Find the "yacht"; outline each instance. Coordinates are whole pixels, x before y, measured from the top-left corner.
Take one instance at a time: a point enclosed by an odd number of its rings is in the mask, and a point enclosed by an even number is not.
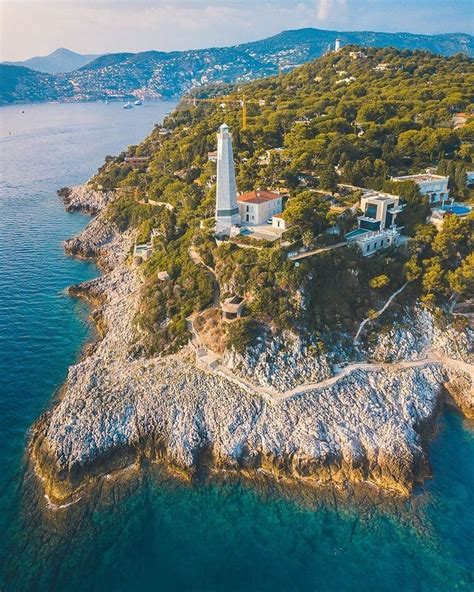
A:
[[[132,109],[133,107],[133,105],[129,102],[128,102],[122,107],[125,109]]]
[[[143,104],[142,100],[138,99],[134,102],[135,107],[136,106],[139,106]]]

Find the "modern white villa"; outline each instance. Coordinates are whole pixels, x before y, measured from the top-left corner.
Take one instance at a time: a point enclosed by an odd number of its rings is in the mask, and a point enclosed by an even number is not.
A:
[[[364,194],[361,198],[360,207],[364,214],[358,218],[359,227],[345,235],[347,241],[356,243],[364,256],[369,256],[382,249],[388,248],[390,246],[398,246],[407,240],[401,234],[401,228],[396,226],[396,218],[399,213],[403,211],[403,206],[400,205],[400,197],[393,195],[375,191]]]
[[[237,198],[241,221],[244,225],[259,225],[266,224],[273,216],[282,212],[282,197],[280,194],[265,190],[258,189],[253,191],[242,194]]]
[[[431,204],[443,202],[449,198],[449,191],[448,187],[449,177],[428,173],[423,173],[419,174],[396,177],[392,177],[392,181],[400,182],[407,181],[412,181],[416,183],[420,190],[421,194],[428,196]]]

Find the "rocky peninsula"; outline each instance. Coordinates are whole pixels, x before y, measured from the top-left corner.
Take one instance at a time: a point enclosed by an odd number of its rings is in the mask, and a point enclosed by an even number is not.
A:
[[[359,358],[337,368],[329,355],[317,359],[294,340],[285,355],[281,344],[264,343],[244,356],[230,352],[217,368],[204,367],[196,353],[196,344],[190,344],[174,355],[146,357],[136,353],[137,328],[134,324],[142,279],[130,256],[134,233],[121,233],[105,218],[105,207],[114,197],[83,187],[69,189],[65,198],[67,207],[97,214],[81,234],[65,242],[67,254],[96,259],[104,272],[101,277],[70,288],[70,294],[88,299],[94,306],[93,318],[100,328],[98,339],[77,364],[71,367],[56,403],[34,424],[30,446],[31,458],[49,499],[55,504],[73,500],[83,491],[107,475],[146,461],[163,463],[189,478],[204,466],[210,471],[224,471],[249,476],[260,471],[282,481],[301,482],[316,487],[331,485],[342,488],[349,484],[366,483],[405,495],[431,474],[427,454],[427,438],[445,401],[455,404],[467,417],[474,417],[474,362],[472,350],[473,334],[472,328],[439,330],[431,314],[422,308],[388,333],[375,337]]]

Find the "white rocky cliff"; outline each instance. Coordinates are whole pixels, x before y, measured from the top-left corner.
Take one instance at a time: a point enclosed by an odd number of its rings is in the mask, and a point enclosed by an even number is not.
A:
[[[408,330],[396,329],[396,347],[390,348],[383,338],[375,347],[374,358],[395,363],[356,364],[335,376],[326,357],[318,354],[312,364],[275,379],[275,368],[297,366],[302,355],[310,355],[294,342],[286,352],[281,348],[256,352],[257,364],[244,357],[232,361],[251,380],[279,390],[278,396],[239,386],[239,382],[196,366],[194,351],[189,347],[174,356],[136,359],[129,353],[134,336],[132,321],[138,302],[140,278],[124,261],[133,239],[105,226],[100,213],[83,233],[65,245],[69,253],[99,257],[108,273],[77,288],[72,293],[85,295],[99,305],[95,313],[104,334],[82,361],[71,367],[59,400],[35,425],[30,448],[37,472],[43,480],[46,492],[52,501],[66,500],[107,473],[140,463],[143,458],[168,464],[191,475],[205,459],[213,470],[225,469],[250,474],[256,470],[316,485],[368,482],[406,494],[415,482],[422,481],[429,473],[423,435],[432,424],[445,398],[444,384],[459,407],[468,415],[474,414],[473,371],[469,340],[472,334],[437,334],[429,315],[420,312],[418,322],[432,329],[423,332],[422,346],[414,347],[417,340]],[[390,352],[395,349],[403,353],[404,363]],[[297,383],[306,383],[298,392]]]

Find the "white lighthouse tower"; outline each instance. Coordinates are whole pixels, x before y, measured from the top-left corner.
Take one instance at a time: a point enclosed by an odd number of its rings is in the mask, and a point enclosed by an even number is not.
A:
[[[341,48],[341,40],[338,38],[336,38],[335,41],[335,47],[334,51],[337,52],[339,52]]]
[[[232,136],[227,125],[224,124],[219,127],[218,137],[217,166],[216,216],[216,233],[230,235],[232,226],[240,223],[240,219],[239,210],[237,202],[237,191],[235,177],[235,170],[233,158],[232,140]]]

